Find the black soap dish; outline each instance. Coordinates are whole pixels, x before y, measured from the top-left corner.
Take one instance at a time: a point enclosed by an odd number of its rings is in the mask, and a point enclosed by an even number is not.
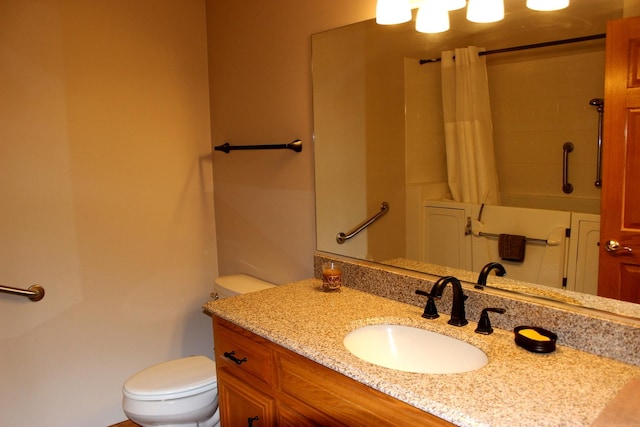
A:
[[[515,338],[515,343],[519,346],[529,351],[537,353],[549,353],[555,351],[556,347],[557,335],[552,332],[542,328],[533,326],[519,326],[514,328]]]

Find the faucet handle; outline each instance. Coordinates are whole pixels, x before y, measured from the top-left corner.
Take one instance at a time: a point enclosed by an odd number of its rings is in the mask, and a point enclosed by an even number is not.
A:
[[[478,322],[478,326],[475,330],[476,333],[483,334],[487,335],[493,333],[493,329],[491,325],[489,317],[488,312],[494,312],[502,314],[506,312],[506,310],[502,308],[486,308],[482,310],[480,318]]]
[[[427,296],[427,302],[424,311],[422,315],[423,318],[431,319],[435,319],[439,317],[436,305],[435,306],[434,296],[429,293],[421,290],[417,290],[414,292],[418,295]]]

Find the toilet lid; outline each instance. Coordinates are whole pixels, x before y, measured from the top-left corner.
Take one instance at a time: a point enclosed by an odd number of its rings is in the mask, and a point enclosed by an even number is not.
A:
[[[215,388],[217,384],[216,369],[215,362],[204,356],[191,356],[154,365],[139,372],[128,379],[124,384],[123,393],[129,398],[140,400],[174,399],[194,395]]]
[[[219,293],[225,296],[230,296],[249,293],[275,287],[275,285],[247,275],[241,274],[222,276],[217,278],[214,283],[214,290]]]

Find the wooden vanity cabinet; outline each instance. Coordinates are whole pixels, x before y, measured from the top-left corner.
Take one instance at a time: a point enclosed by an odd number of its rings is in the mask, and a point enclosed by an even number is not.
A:
[[[382,393],[260,337],[230,322],[214,316],[213,321],[220,407],[223,426],[232,427],[248,425],[253,427],[276,426],[289,426],[293,427],[374,425],[379,426],[454,426],[448,422]]]

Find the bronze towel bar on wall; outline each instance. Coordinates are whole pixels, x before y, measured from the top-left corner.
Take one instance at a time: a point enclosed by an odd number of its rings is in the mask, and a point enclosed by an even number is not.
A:
[[[31,286],[27,289],[23,289],[10,287],[0,286],[0,292],[23,296],[28,297],[32,301],[38,301],[44,298],[45,292],[44,288],[36,284]]]
[[[222,151],[228,154],[232,150],[251,150],[274,149],[289,149],[298,152],[302,152],[302,141],[298,139],[286,144],[257,145],[253,145],[231,146],[228,142],[213,148],[218,151]]]

